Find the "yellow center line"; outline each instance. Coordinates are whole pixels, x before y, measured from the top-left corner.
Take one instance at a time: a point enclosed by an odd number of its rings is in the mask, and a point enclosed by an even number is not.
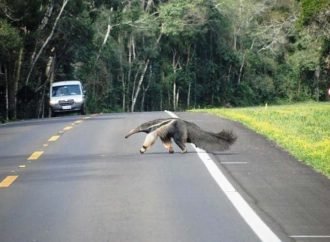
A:
[[[40,158],[40,156],[45,152],[43,151],[37,151],[33,152],[27,160],[36,160]]]
[[[53,142],[58,140],[60,137],[59,135],[55,135],[51,137],[47,140],[50,142]]]
[[[16,180],[18,176],[7,176],[5,179],[4,178],[0,184],[0,188],[4,188],[8,187]]]
[[[82,120],[78,120],[74,122],[74,124],[78,124],[82,122]]]
[[[65,131],[69,130],[73,128],[72,126],[68,126],[63,129]]]

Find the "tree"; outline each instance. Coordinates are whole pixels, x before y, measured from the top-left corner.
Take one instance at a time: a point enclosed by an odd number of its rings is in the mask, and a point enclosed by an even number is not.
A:
[[[4,119],[7,120],[10,118],[16,119],[16,96],[18,81],[20,75],[22,52],[22,39],[20,36],[19,32],[6,21],[0,19],[0,82],[0,86],[5,87],[3,89],[5,100],[1,103],[5,103],[4,107],[5,111],[4,115]],[[17,66],[14,70],[13,66]]]
[[[29,82],[30,77],[35,65],[39,58],[41,54],[52,38],[54,34],[54,32],[57,26],[58,22],[62,15],[63,11],[69,0],[63,0],[63,2],[60,10],[55,20],[50,33],[40,48],[35,57],[32,58],[32,61],[30,69],[27,75],[27,77],[25,82],[26,86]],[[51,2],[50,4],[52,4]]]
[[[295,100],[314,99],[322,101],[325,97],[325,89],[329,87],[330,62],[329,49],[329,12],[330,5],[328,1],[294,0],[261,1],[257,0],[221,0],[165,1],[143,0],[114,1],[100,0],[36,0],[16,1],[2,0],[0,4],[0,100],[0,109],[3,117],[11,119],[33,117],[43,117],[47,115],[46,95],[50,82],[68,79],[81,79],[87,90],[87,109],[91,111],[137,111],[167,109],[177,110],[195,106],[244,105],[253,105],[268,102],[275,102],[280,99]]]

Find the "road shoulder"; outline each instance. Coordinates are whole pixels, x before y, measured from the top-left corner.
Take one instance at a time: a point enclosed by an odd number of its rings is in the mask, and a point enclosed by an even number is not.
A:
[[[240,191],[244,195],[251,206],[256,209],[265,222],[273,224],[278,231],[283,231],[290,239],[298,241],[318,241],[321,239],[330,239],[330,210],[327,208],[330,203],[330,180],[298,161],[285,151],[272,142],[250,130],[239,123],[202,113],[178,113],[180,117],[194,122],[204,129],[212,131],[217,131],[223,129],[232,129],[238,136],[238,140],[229,151],[216,153],[214,156],[218,161],[219,168],[229,175],[229,179],[233,181],[236,189]]]

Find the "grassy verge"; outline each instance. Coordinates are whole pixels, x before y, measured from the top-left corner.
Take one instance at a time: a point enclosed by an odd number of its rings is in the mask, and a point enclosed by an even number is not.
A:
[[[237,108],[228,109],[222,108],[192,110],[206,112],[214,114],[238,121],[250,128],[274,141],[294,155],[297,159],[302,161],[311,166],[316,170],[330,177],[330,103],[302,103],[300,104],[275,106],[261,107]]]

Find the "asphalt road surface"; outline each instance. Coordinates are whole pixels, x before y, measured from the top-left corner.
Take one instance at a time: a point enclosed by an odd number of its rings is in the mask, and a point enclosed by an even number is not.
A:
[[[0,242],[96,241],[165,242],[178,241],[186,242],[241,241],[330,241],[330,181],[301,164],[274,144],[237,123],[205,114],[185,113],[176,113],[179,117],[192,121],[207,130],[218,131],[224,128],[233,129],[239,138],[229,151],[210,154],[197,150],[192,146],[188,146],[188,153],[182,155],[178,147],[174,146],[176,153],[168,154],[158,140],[154,147],[142,155],[138,152],[146,135],[138,134],[124,140],[125,133],[141,123],[152,119],[169,117],[168,113],[162,112],[151,113],[106,114],[60,117],[51,119],[16,122],[0,126]],[[218,178],[219,173],[226,178]]]

